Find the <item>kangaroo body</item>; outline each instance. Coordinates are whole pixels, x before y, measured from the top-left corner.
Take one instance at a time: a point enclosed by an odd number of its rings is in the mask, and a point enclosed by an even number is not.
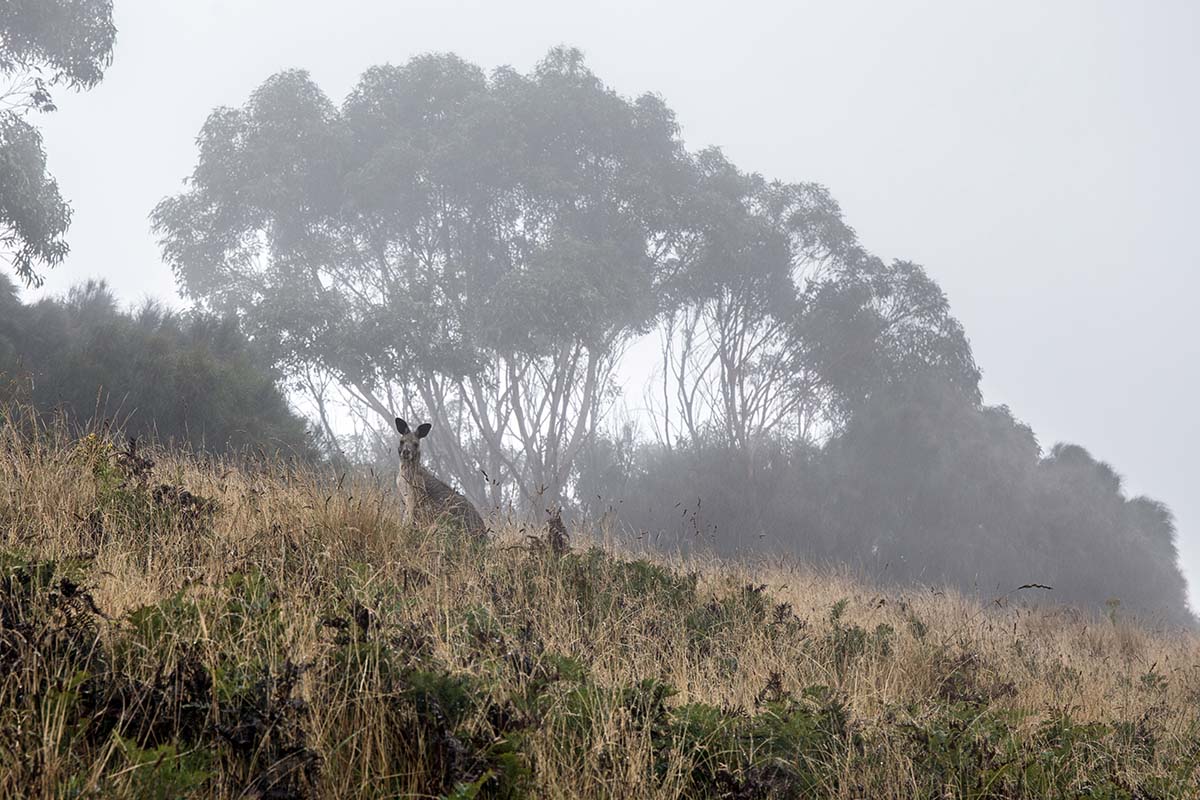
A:
[[[402,418],[397,418],[396,425],[401,437],[399,470],[397,476],[397,488],[404,507],[404,519],[407,524],[429,525],[443,519],[456,522],[469,534],[476,536],[486,535],[487,529],[479,513],[465,497],[434,475],[420,463],[419,440],[429,433],[430,426],[427,422],[412,432]]]

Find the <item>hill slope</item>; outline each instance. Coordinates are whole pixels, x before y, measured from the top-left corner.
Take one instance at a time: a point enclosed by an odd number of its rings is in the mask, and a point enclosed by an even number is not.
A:
[[[950,592],[878,590],[855,578],[792,564],[667,563],[589,544],[588,531],[575,531],[572,551],[559,554],[513,525],[488,544],[465,542],[452,530],[402,528],[389,479],[322,477],[270,461],[238,465],[118,448],[100,436],[74,441],[55,428],[32,435],[7,424],[0,436],[0,796],[207,797],[692,797],[989,798],[1031,797],[1186,798],[1200,794],[1200,641],[1194,634],[1152,630],[1120,614],[1098,619],[1064,609],[1027,607],[1003,597],[988,605]]]

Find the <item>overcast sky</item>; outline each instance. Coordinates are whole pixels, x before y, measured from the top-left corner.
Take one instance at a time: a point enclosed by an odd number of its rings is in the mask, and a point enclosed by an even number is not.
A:
[[[1194,234],[1200,199],[1200,4],[1193,0],[974,2],[629,2],[401,2],[397,0],[115,0],[118,36],[113,65],[101,86],[82,96],[59,93],[59,113],[41,119],[53,171],[75,211],[69,260],[51,274],[45,290],[56,294],[86,277],[104,277],[126,299],[173,297],[174,285],[148,229],[147,214],[159,199],[178,190],[195,163],[195,135],[214,106],[240,105],[262,80],[282,68],[305,67],[337,102],[365,68],[430,51],[452,51],[488,69],[505,63],[526,71],[553,45],[578,46],[597,75],[625,95],[659,92],[676,112],[690,148],[718,144],[742,168],[789,181],[814,180],[829,186],[867,247],[883,257],[917,260],[944,287],[982,365],[986,402],[1007,404],[1034,428],[1045,448],[1062,439],[1081,443],[1124,475],[1128,490],[1162,499],[1176,511],[1194,608],[1200,609],[1200,447],[1200,338],[1194,330],[1200,261]]]

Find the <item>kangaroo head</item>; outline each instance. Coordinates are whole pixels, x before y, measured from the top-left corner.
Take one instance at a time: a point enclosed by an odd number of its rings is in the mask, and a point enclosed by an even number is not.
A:
[[[411,430],[404,419],[397,417],[395,421],[397,430],[400,435],[399,455],[401,464],[415,465],[420,463],[420,440],[428,434],[431,428],[431,423],[424,423],[418,426],[415,430]]]

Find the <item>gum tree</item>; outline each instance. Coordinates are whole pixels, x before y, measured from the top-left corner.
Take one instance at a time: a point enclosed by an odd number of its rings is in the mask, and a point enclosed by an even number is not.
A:
[[[873,394],[890,385],[936,374],[977,402],[979,376],[962,326],[952,317],[946,296],[919,266],[902,260],[888,264],[864,251],[827,190],[813,183],[789,184],[741,172],[713,149],[694,157],[694,182],[675,244],[679,267],[666,285],[670,298],[661,317],[659,381],[651,398],[658,440],[669,450],[679,443],[708,442],[746,455],[766,437],[813,444],[834,432]]]
[[[687,171],[672,113],[653,95],[628,101],[605,86],[585,67],[577,51],[555,49],[528,76],[504,67],[491,75],[453,56],[428,56],[368,70],[339,108],[301,72],[282,73],[266,81],[242,108],[215,110],[199,135],[200,157],[184,193],[163,201],[154,212],[155,228],[183,292],[205,306],[235,311],[314,394],[327,381],[387,425],[397,410],[416,408],[435,422],[437,457],[477,503],[558,501],[576,453],[593,434],[624,345],[648,325],[658,310],[658,289],[673,260],[672,221]],[[516,486],[515,496],[504,497],[500,485]]]
[[[30,113],[54,111],[53,88],[89,89],[99,83],[110,60],[116,31],[113,25],[111,0],[8,0],[0,6],[0,254],[26,284],[41,285],[40,267],[53,267],[64,259],[69,249],[64,237],[70,223],[70,210],[48,170],[41,134],[28,118]]]

